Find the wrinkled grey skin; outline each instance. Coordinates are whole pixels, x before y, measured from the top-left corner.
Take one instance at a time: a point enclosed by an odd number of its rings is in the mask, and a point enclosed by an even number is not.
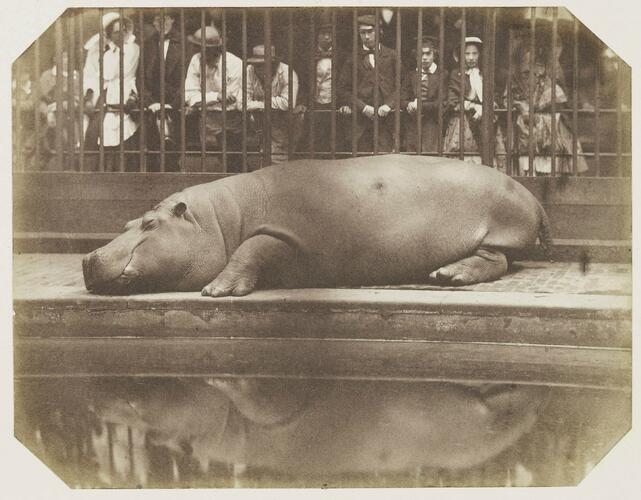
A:
[[[127,426],[136,431],[152,431],[155,444],[165,445],[179,454],[186,443],[206,471],[209,461],[244,464],[304,475],[399,471],[422,466],[457,469],[478,465],[502,452],[530,430],[546,400],[547,391],[544,387],[500,385],[463,385],[448,383],[397,383],[382,381],[355,382],[350,381],[272,380],[242,379],[210,379],[207,385],[198,380],[183,380],[169,391],[163,386],[148,389],[136,396],[115,399],[98,406],[99,413],[106,421]]]
[[[245,295],[257,288],[291,288],[377,285],[426,282],[428,277],[442,284],[461,285],[496,279],[505,273],[510,253],[534,244],[538,234],[544,247],[549,243],[548,221],[538,201],[522,185],[494,169],[436,157],[417,157],[406,155],[384,155],[344,160],[309,160],[297,161],[190,187],[165,199],[155,209],[128,224],[124,233],[108,244],[85,257],[83,267],[86,286],[91,292],[124,294],[146,291],[197,291],[210,296]]]

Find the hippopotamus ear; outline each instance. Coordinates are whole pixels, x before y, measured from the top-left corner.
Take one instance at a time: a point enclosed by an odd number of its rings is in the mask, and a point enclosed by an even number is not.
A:
[[[183,202],[179,202],[173,207],[172,212],[175,216],[180,217],[184,214],[187,209],[187,205]]]
[[[124,227],[124,230],[127,231],[133,227],[134,227],[141,224],[141,222],[142,218],[137,218],[126,223]]]

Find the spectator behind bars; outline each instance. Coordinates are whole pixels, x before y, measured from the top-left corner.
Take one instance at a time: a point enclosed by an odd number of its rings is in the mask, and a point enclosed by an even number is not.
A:
[[[139,62],[140,50],[133,34],[133,22],[127,16],[121,20],[118,13],[110,12],[103,16],[102,21],[104,32],[104,46],[100,47],[98,34],[94,35],[85,45],[87,52],[83,74],[83,79],[85,90],[85,109],[91,116],[86,134],[85,145],[87,150],[96,150],[101,140],[99,132],[99,117],[98,110],[103,106],[104,112],[102,144],[105,148],[105,170],[110,171],[118,170],[118,154],[120,142],[120,116],[123,115],[123,145],[125,151],[134,151],[138,149],[138,123],[131,114],[138,105],[138,92],[136,84],[136,74]],[[125,171],[135,171],[139,160],[135,154],[125,155]],[[124,93],[120,94],[121,77],[120,72],[120,62],[121,54],[120,45],[122,45],[123,71],[122,78]],[[103,88],[99,84],[101,50],[103,54]]]
[[[455,68],[450,74],[447,97],[447,111],[450,113],[444,141],[444,152],[449,153],[461,151],[460,136],[460,127],[463,126],[463,150],[466,155],[464,159],[469,162],[481,164],[481,122],[483,110],[483,78],[480,63],[482,40],[476,36],[465,37],[464,64],[465,70],[462,75],[459,68]],[[495,133],[495,154],[504,155],[505,147],[500,129],[494,123]],[[504,169],[504,156],[500,156],[493,161]],[[460,46],[455,49],[454,54],[455,62],[459,61]],[[460,114],[461,105],[464,110],[462,125]],[[463,80],[463,95],[461,95],[461,80]]]
[[[219,30],[211,26],[205,26],[204,40],[200,28],[192,35],[188,36],[188,40],[193,44],[200,47],[204,44],[205,50],[205,74],[204,78],[205,90],[204,98],[205,126],[203,130],[202,126],[203,98],[201,85],[202,65],[200,52],[194,54],[189,65],[185,81],[185,100],[190,109],[191,114],[197,118],[197,125],[200,131],[200,140],[207,150],[221,150],[223,127],[222,112],[223,88],[222,74],[223,70],[222,41]],[[240,137],[242,123],[240,114],[237,110],[242,97],[242,60],[230,52],[225,52],[225,61],[226,117],[225,129],[227,148],[236,151],[240,150]]]
[[[519,73],[513,80],[513,105],[517,112],[516,127],[518,159],[520,176],[529,171],[530,110],[529,103],[531,94],[533,99],[532,136],[535,155],[533,161],[534,170],[537,175],[546,175],[551,173],[551,153],[554,148],[556,156],[556,168],[558,172],[572,173],[572,165],[573,135],[560,112],[567,99],[566,94],[559,83],[555,83],[556,112],[554,118],[551,112],[552,94],[552,79],[547,73],[545,65],[539,58],[532,62],[529,51],[522,51],[518,63]],[[577,140],[577,172],[582,173],[588,169],[581,145]],[[534,70],[534,86],[530,92],[530,70]],[[552,145],[552,127],[556,128],[556,146]]]
[[[438,122],[439,110],[439,91],[442,79],[442,70],[437,66],[435,59],[437,52],[435,38],[428,36],[423,36],[421,43],[421,60],[419,68],[410,70],[406,74],[402,84],[401,97],[401,109],[406,110],[408,114],[405,121],[405,146],[407,151],[418,151],[417,128],[418,97],[419,93],[421,97],[421,152],[437,154],[441,139]]]
[[[159,150],[161,136],[165,141],[165,149],[170,152],[166,157],[165,168],[169,171],[178,171],[178,141],[176,129],[181,102],[181,87],[183,83],[184,75],[181,70],[181,44],[180,35],[175,27],[177,13],[171,9],[164,9],[164,15],[158,11],[153,17],[154,35],[145,43],[144,92],[142,96],[143,105],[151,114],[147,131],[147,147],[154,150]],[[165,119],[164,130],[161,130],[161,118],[160,114],[162,90],[161,79],[161,63],[164,59],[164,85]],[[149,170],[158,170],[158,161],[150,161]],[[163,27],[163,17],[164,21],[163,41],[161,47],[161,31]]]
[[[358,115],[356,130],[352,140],[357,142],[359,151],[373,151],[374,137],[374,118],[376,114],[380,117],[379,123],[378,146],[379,151],[391,151],[393,146],[393,137],[394,123],[389,115],[396,101],[397,94],[395,90],[397,53],[381,44],[382,30],[379,31],[378,58],[375,58],[376,35],[375,30],[376,17],[372,15],[363,15],[358,17],[358,27],[361,44],[356,61],[349,59],[344,65],[340,73],[337,89],[341,106],[339,111],[346,116],[355,111]],[[358,67],[358,78],[356,91],[356,110],[352,110],[352,68],[355,63]],[[376,77],[375,79],[376,66],[378,66],[378,103],[375,102]]]
[[[271,60],[272,66],[270,72],[272,77],[271,86],[271,143],[272,163],[276,164],[287,160],[287,156],[290,140],[294,145],[300,134],[302,117],[300,108],[296,108],[296,104],[299,87],[297,72],[292,71],[292,103],[289,102],[289,68],[287,64],[280,62],[272,45],[271,50]],[[248,58],[247,77],[247,111],[262,111],[265,107],[265,78],[264,74],[265,66],[265,48],[263,44],[253,47],[252,56]],[[252,115],[252,122],[257,132],[262,129],[262,119],[256,115]],[[288,123],[288,110],[291,104],[292,113],[292,136],[290,139]]]
[[[55,154],[55,143],[56,131],[59,127],[62,140],[62,146],[63,152],[71,152],[74,146],[78,146],[81,133],[80,126],[75,119],[78,104],[80,100],[80,89],[79,72],[75,70],[69,73],[68,52],[64,50],[61,54],[62,98],[63,117],[71,119],[60,124],[57,123],[57,97],[56,92],[58,67],[54,59],[53,65],[41,74],[39,82],[41,100],[46,119],[47,127],[44,139],[44,145],[48,153]],[[64,167],[54,163],[55,158],[51,157],[46,170],[54,170]],[[84,115],[82,127],[84,131],[88,123],[88,118]],[[73,164],[73,160],[66,162],[68,170]],[[71,86],[69,81],[71,78]]]
[[[316,45],[314,49],[315,66],[315,80],[310,101],[310,109],[313,105],[313,114],[310,118],[314,120],[313,135],[315,152],[327,153],[331,151],[331,123],[333,71],[332,64],[332,57],[334,50],[332,43],[332,23],[324,23],[319,26],[316,37]],[[311,126],[309,132],[308,143],[311,148]],[[340,140],[338,134],[336,139]]]

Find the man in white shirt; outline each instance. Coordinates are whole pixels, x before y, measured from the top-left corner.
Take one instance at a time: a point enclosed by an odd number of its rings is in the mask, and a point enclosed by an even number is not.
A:
[[[332,87],[334,83],[332,63],[332,56],[334,49],[332,43],[332,23],[325,23],[320,25],[316,36],[315,63],[315,82],[310,101],[313,101],[313,115],[309,118],[314,120],[314,152],[327,153],[331,151],[331,133]],[[336,142],[340,143],[340,134],[337,133]],[[308,139],[308,147],[311,147],[311,139]]]
[[[296,106],[299,85],[297,73],[292,70],[292,103],[289,102],[289,65],[280,62],[273,47],[271,47],[272,56],[271,109],[271,141],[272,163],[279,163],[286,161],[290,139],[295,144],[300,135],[302,116]],[[252,56],[248,58],[247,77],[247,111],[261,111],[265,109],[264,76],[265,50],[264,44],[253,47]],[[288,109],[292,109],[292,137],[289,136],[288,117]],[[259,128],[262,120],[254,115],[254,121]]]
[[[204,142],[206,148],[212,150],[220,150],[222,142],[223,124],[222,115],[223,85],[226,91],[226,101],[225,105],[226,113],[225,132],[228,151],[240,151],[241,116],[239,112],[239,107],[242,103],[242,60],[230,52],[225,52],[224,56],[225,64],[225,81],[223,82],[223,65],[222,38],[217,28],[212,26],[206,26],[203,38],[200,28],[192,35],[188,36],[188,40],[199,48],[205,46],[205,74],[204,78],[205,92],[203,96],[201,83],[202,65],[200,50],[193,56],[188,67],[185,83],[185,100],[191,114],[195,115],[200,134],[201,145]],[[201,114],[204,100],[206,114],[204,131],[201,126],[202,121]]]

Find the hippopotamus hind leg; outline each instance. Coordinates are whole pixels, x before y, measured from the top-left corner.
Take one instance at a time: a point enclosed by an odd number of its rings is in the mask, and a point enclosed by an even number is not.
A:
[[[447,265],[440,268],[429,275],[430,279],[442,285],[450,285],[459,286],[495,280],[505,274],[508,267],[507,259],[504,253],[498,250],[486,247],[481,247],[472,255],[463,259]]]
[[[216,297],[233,295],[238,296],[243,296],[248,294],[256,288],[260,276],[268,267],[292,260],[295,252],[290,245],[272,235],[258,234],[246,240],[240,245],[232,255],[223,271],[210,283],[203,288],[202,295]]]

